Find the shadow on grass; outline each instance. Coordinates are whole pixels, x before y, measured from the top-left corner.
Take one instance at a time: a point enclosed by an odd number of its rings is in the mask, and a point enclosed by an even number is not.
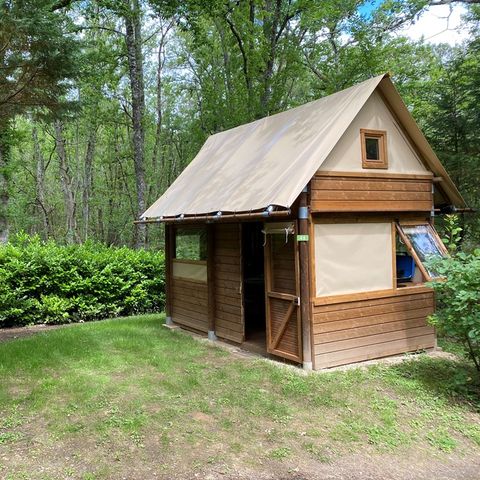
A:
[[[390,373],[386,375],[398,377],[396,383],[409,389],[421,388],[425,392],[453,403],[463,403],[476,411],[480,411],[480,373],[475,368],[473,364],[463,359],[456,361],[425,356],[424,358],[407,361],[397,365],[389,367]]]

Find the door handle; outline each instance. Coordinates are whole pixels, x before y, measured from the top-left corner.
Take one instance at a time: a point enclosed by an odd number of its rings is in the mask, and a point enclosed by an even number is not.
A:
[[[297,306],[300,306],[300,297],[296,297],[294,300],[294,304]]]

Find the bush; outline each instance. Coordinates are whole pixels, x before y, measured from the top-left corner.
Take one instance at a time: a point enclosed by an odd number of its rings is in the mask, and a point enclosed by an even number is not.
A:
[[[99,243],[89,242],[82,245],[60,246],[51,241],[43,242],[37,237],[32,237],[22,234],[13,238],[10,243],[0,246],[0,327],[18,326],[37,323],[64,323],[82,320],[86,321],[108,317],[160,311],[164,308],[165,295],[164,276],[164,259],[163,252],[153,252],[123,248],[108,247]]]
[[[429,318],[431,323],[437,327],[440,333],[462,342],[465,346],[478,371],[480,372],[480,248],[470,254],[460,253],[454,256],[442,259],[432,260],[430,264],[434,270],[444,278],[429,284],[435,289],[438,306],[437,312]]]

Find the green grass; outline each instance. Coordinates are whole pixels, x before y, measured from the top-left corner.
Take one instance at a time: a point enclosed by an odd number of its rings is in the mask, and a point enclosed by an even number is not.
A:
[[[0,478],[60,479],[152,478],[152,469],[165,475],[182,474],[189,479],[193,472],[219,471],[229,473],[232,462],[250,469],[263,469],[272,464],[311,462],[327,463],[349,453],[402,454],[409,451],[423,451],[428,455],[464,454],[469,451],[480,453],[480,403],[474,372],[468,364],[424,357],[393,366],[382,366],[338,372],[305,375],[267,361],[234,356],[205,342],[200,342],[183,333],[163,328],[161,314],[77,325],[0,344]]]

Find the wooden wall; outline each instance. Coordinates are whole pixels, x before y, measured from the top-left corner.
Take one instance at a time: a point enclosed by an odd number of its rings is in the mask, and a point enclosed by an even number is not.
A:
[[[171,284],[171,300],[172,318],[175,323],[202,332],[208,332],[208,315],[207,294],[207,283],[191,280],[176,278],[172,277]]]
[[[240,343],[244,341],[244,324],[242,290],[242,268],[241,245],[241,225],[237,224],[216,224],[215,229],[215,328],[217,336]]]
[[[311,212],[318,212],[413,212],[431,211],[433,203],[432,186],[433,175],[417,175],[382,173],[319,172],[315,174],[311,182]]]
[[[242,285],[241,244],[241,226],[237,224],[221,224],[215,225],[214,239],[214,278],[215,300],[215,331],[218,337],[241,343],[244,339],[244,329]],[[208,333],[208,283],[182,278],[171,277],[171,299],[172,319],[177,324],[201,332]]]
[[[426,317],[434,312],[434,294],[430,289],[420,287],[398,291],[368,299],[338,301],[338,303],[322,304],[319,298],[314,302],[313,313],[313,347],[315,369],[320,369],[418,350],[435,347],[435,333],[433,327],[426,324]]]

